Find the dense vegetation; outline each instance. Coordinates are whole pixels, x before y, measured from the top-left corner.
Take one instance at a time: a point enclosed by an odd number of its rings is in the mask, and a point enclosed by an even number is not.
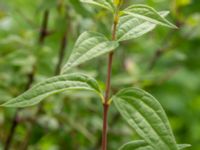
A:
[[[200,72],[199,68],[200,44],[200,13],[199,15],[200,4],[197,0],[173,0],[169,1],[165,0],[160,1],[150,0],[139,0],[131,1],[125,0],[124,8],[134,3],[147,4],[155,8],[159,11],[164,10],[172,11],[168,18],[174,22],[179,29],[170,29],[159,26],[153,31],[140,38],[134,38],[134,40],[122,42],[119,48],[115,51],[112,71],[111,92],[115,94],[122,88],[135,86],[146,90],[157,98],[165,110],[177,141],[177,143],[189,143],[193,146],[187,149],[199,150],[200,146],[200,90]],[[19,95],[40,81],[59,74],[61,69],[68,59],[72,51],[77,38],[85,31],[93,31],[92,36],[100,36],[93,33],[98,31],[111,38],[111,27],[113,20],[111,14],[104,9],[83,4],[76,0],[37,0],[33,1],[17,0],[2,0],[0,4],[0,92],[1,95],[0,103],[3,103],[9,99]],[[71,150],[98,149],[101,147],[102,117],[102,104],[98,97],[90,92],[82,91],[71,91],[50,96],[38,105],[21,109],[0,107],[0,150],[8,145],[14,149],[73,149]],[[114,150],[119,148],[123,144],[131,140],[140,139],[138,134],[129,126],[125,122],[115,107],[112,105],[109,111],[108,149]],[[105,84],[107,73],[107,55],[102,56],[92,60],[73,68],[71,72],[81,72],[78,76],[74,74],[62,77],[68,80],[81,79],[81,81],[88,81],[88,78],[81,74],[86,74],[96,79],[101,89],[105,90]],[[90,85],[99,93],[99,87],[94,86],[91,82],[86,82]],[[116,46],[116,44],[110,45],[110,50]],[[65,65],[64,70],[68,70],[69,66]],[[19,104],[26,106],[27,102]],[[53,79],[45,83],[49,84]],[[88,89],[85,85],[83,88]]]

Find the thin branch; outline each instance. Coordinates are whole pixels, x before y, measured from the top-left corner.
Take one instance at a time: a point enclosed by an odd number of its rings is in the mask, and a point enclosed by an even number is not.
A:
[[[11,145],[12,140],[15,133],[17,127],[20,122],[19,113],[20,109],[17,109],[13,118],[12,121],[11,127],[7,138],[5,144],[4,150],[9,150]],[[32,72],[30,72],[27,76],[28,80],[27,84],[25,88],[25,91],[30,88],[34,80],[35,70],[35,66],[33,66],[33,68]]]
[[[15,133],[17,127],[20,122],[19,119],[20,121],[19,117],[19,113],[20,109],[17,109],[17,110],[12,120],[12,124],[7,138],[5,144],[4,150],[9,150],[11,145],[12,140]],[[43,45],[44,41],[44,38],[45,40],[47,34],[46,34],[49,15],[49,11],[47,9],[44,13],[43,19],[40,31],[40,33],[38,41],[40,45]],[[28,81],[26,85],[25,90],[25,91],[29,89],[34,81],[35,74],[36,68],[35,64],[34,66],[33,64],[32,71],[27,75]]]
[[[167,50],[167,48],[160,48],[157,50],[156,51],[153,56],[151,60],[150,61],[148,68],[149,71],[153,69],[155,66],[157,62]]]
[[[49,14],[49,10],[45,10],[44,14],[43,15],[42,25],[40,29],[40,32],[39,36],[38,41],[40,44],[43,44],[45,39],[48,34],[47,25],[48,27]]]
[[[58,61],[56,66],[55,73],[53,74],[58,75],[60,72],[62,63],[64,58],[66,46],[67,46],[67,40],[68,42],[67,37],[67,33],[69,32],[65,31],[65,33],[63,35],[62,40],[61,38],[60,49],[58,59]]]
[[[58,61],[56,66],[55,69],[54,75],[58,75],[60,73],[61,67],[65,53],[65,50],[67,46],[67,42],[68,30],[68,25],[66,25],[66,29],[61,39],[60,46],[60,48],[58,56]],[[40,103],[38,107],[37,108],[36,112],[33,119],[31,119],[32,121],[31,120],[31,125],[28,130],[25,136],[24,141],[21,146],[20,150],[26,150],[28,147],[29,140],[31,136],[33,129],[35,122],[36,124],[36,119],[39,114],[41,114],[43,107],[43,103]]]

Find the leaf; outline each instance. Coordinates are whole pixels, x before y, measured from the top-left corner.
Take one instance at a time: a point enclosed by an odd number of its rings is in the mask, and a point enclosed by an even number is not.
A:
[[[66,90],[73,90],[77,89],[93,91],[100,95],[102,98],[101,93],[101,91],[99,87],[97,82],[92,78],[82,74],[71,74],[67,75],[62,75],[53,77],[46,80],[34,86],[34,87],[22,94],[17,97],[10,100],[1,105],[0,106],[11,107],[25,107],[34,105],[38,103],[45,98],[53,94],[65,91]]]
[[[171,23],[166,19],[159,14],[155,9],[146,5],[136,4],[138,5],[133,5],[124,10],[123,13],[126,14],[131,15],[136,18],[143,19],[152,23],[158,24],[164,26],[172,28],[177,28],[176,26]]]
[[[110,3],[105,0],[80,0],[81,2],[90,4],[98,6],[106,9],[112,12],[114,11],[112,5],[111,7]]]
[[[143,140],[134,140],[136,141],[132,141],[125,144],[120,147],[119,150],[153,150],[153,149],[152,147],[148,145],[148,143]],[[180,150],[191,146],[190,144],[178,144],[178,149]]]
[[[139,140],[135,141],[132,141],[125,144],[120,147],[119,150],[153,150],[153,148],[152,147],[147,144],[149,143],[147,143],[143,140]]]
[[[140,89],[134,88],[128,88],[121,91],[116,95],[112,98],[113,101],[118,110],[123,117],[129,124],[129,125],[133,127],[138,134],[140,136],[151,146],[152,146],[154,150],[158,150],[162,149],[167,150],[173,149],[174,150],[178,150],[175,139],[169,124],[168,119],[162,107],[158,101],[152,96],[146,92]]]
[[[62,69],[62,73],[66,73],[69,69],[87,61],[94,58],[109,52],[115,49],[119,45],[118,42],[114,41],[110,41],[103,35],[99,33],[93,32],[86,32],[82,33],[76,42],[74,48],[70,57],[69,58],[69,59]]]
[[[153,30],[156,26],[156,24],[139,18],[136,18],[131,15],[125,15],[127,16],[120,17],[119,26],[118,24],[117,33],[117,37],[118,41],[122,41],[129,40],[133,38],[137,38]],[[168,15],[170,13],[167,11],[166,11],[159,12],[159,14],[164,17]]]
[[[189,144],[178,144],[178,148],[179,150],[184,149],[192,146]]]

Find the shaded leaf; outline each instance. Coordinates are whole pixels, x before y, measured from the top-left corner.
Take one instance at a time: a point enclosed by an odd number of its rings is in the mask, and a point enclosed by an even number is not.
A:
[[[118,42],[114,41],[110,41],[103,35],[99,33],[93,32],[86,32],[82,33],[76,42],[74,48],[70,57],[66,64],[64,66],[62,70],[62,73],[66,73],[69,69],[78,65],[84,62],[99,56],[109,52],[113,50],[117,47],[118,47]]]
[[[67,75],[62,75],[53,77],[46,80],[34,86],[34,87],[22,94],[17,97],[10,100],[1,105],[0,106],[11,107],[25,107],[34,105],[38,103],[45,98],[53,94],[67,90],[73,90],[77,89],[93,91],[100,95],[101,97],[101,91],[99,87],[97,82],[92,78],[82,74],[71,74]]]
[[[153,150],[153,149],[152,147],[148,145],[148,143],[143,140],[134,140],[136,141],[132,141],[125,144],[120,147],[119,150]],[[178,149],[180,150],[191,146],[190,144],[178,144]]]
[[[167,150],[173,149],[174,150],[178,150],[174,136],[171,129],[166,115],[162,107],[158,101],[152,96],[146,92],[140,89],[134,88],[128,88],[121,91],[116,95],[112,98],[113,101],[118,110],[123,117],[129,124],[129,125],[133,127],[138,134],[140,136],[151,146],[156,150],[164,149]]]
[[[117,31],[117,37],[118,41],[123,41],[128,40],[133,38],[137,38],[153,30],[156,26],[156,24],[139,18],[135,18],[135,17],[131,15],[128,15],[120,17],[120,19]],[[170,13],[167,11],[166,11],[159,12],[159,14],[164,17],[168,15]]]
[[[110,4],[110,3],[105,0],[80,0],[81,2],[90,4],[98,6],[106,9],[112,12],[113,12],[113,8]]]
[[[172,28],[177,28],[176,26],[171,23],[166,19],[159,14],[155,9],[146,5],[136,4],[138,5],[133,5],[124,10],[123,13],[130,15],[131,15],[136,18],[143,19],[152,23],[158,24],[164,26]]]

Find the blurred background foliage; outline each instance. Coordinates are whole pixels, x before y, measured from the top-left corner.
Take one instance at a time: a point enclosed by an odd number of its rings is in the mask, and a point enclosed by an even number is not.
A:
[[[162,27],[157,28],[152,32],[140,38],[130,41],[121,43],[121,47],[117,49],[114,59],[112,79],[112,92],[114,93],[123,87],[130,86],[136,86],[144,88],[155,96],[160,102],[166,111],[177,140],[180,143],[188,143],[192,144],[191,150],[200,150],[200,5],[199,0],[125,0],[126,5],[134,3],[140,3],[147,4],[154,7],[158,10],[171,10],[169,18],[180,28],[177,30],[173,30]],[[110,37],[112,19],[110,14],[104,10],[81,4],[78,0],[36,0],[32,1],[22,0],[0,0],[0,103],[23,92],[29,85],[32,79],[34,84],[58,73],[61,64],[65,62],[71,52],[74,43],[79,34],[86,30],[102,32]],[[84,92],[66,92],[68,93],[57,94],[46,99],[38,112],[38,106],[31,107],[20,110],[17,117],[18,125],[16,128],[11,145],[11,149],[16,150],[67,150],[96,150],[100,148],[101,141],[102,108],[100,100],[90,93]],[[111,107],[109,115],[109,150],[116,150],[119,146],[128,141],[139,138],[136,134],[119,115],[114,107]],[[106,55],[77,67],[74,71],[82,71],[97,78],[103,89],[106,75]],[[10,130],[15,113],[18,109],[10,108],[0,108],[0,150],[4,147],[6,140],[10,133]],[[47,27],[44,25],[45,15]]]

